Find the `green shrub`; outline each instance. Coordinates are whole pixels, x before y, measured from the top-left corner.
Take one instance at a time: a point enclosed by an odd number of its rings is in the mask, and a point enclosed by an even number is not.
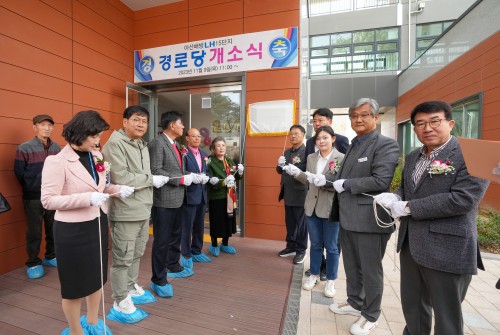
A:
[[[401,185],[402,179],[402,173],[404,165],[404,156],[400,156],[398,160],[398,166],[396,167],[392,182],[391,181],[390,191],[393,192],[398,189]]]
[[[500,253],[500,214],[494,212],[490,210],[491,211],[484,211],[479,213],[477,225],[478,233],[478,239],[481,249],[481,250],[493,253]]]

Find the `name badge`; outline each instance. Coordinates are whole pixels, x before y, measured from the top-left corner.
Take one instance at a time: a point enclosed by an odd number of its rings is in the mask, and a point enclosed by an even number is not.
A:
[[[363,158],[359,158],[358,161],[358,162],[362,163],[360,162],[364,162],[367,161],[367,157],[361,157]]]

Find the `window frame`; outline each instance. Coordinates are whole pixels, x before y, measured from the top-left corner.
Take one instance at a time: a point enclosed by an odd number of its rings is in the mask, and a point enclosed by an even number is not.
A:
[[[420,57],[428,48],[432,46],[435,41],[446,32],[451,25],[456,21],[454,20],[449,20],[445,21],[440,21],[428,22],[416,25],[415,30],[415,58]],[[437,35],[418,36],[417,32],[418,32],[419,27],[432,25],[435,24],[441,24],[441,34]],[[427,47],[418,47],[419,41],[431,41]],[[446,23],[448,25],[445,27]]]
[[[477,102],[478,106],[477,129],[477,139],[482,139],[483,103],[483,93],[481,92],[469,96],[465,98],[456,101],[450,104],[453,112],[457,108],[462,107],[462,128],[460,131],[460,135],[456,134],[456,136],[464,137],[464,132],[465,122],[463,122],[465,115],[467,111],[464,107],[469,104]],[[473,138],[471,137],[465,137],[468,138]]]

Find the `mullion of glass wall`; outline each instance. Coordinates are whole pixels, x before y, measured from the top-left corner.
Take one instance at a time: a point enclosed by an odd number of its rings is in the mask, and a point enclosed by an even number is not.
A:
[[[393,71],[399,69],[399,28],[395,27],[359,31],[338,33],[327,35],[312,36],[310,39],[310,76],[334,74],[359,73],[363,72],[384,71]],[[327,49],[327,42],[330,45]]]

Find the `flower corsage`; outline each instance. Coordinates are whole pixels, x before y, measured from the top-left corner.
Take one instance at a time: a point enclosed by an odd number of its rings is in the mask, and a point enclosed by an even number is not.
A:
[[[109,174],[111,169],[111,163],[108,162],[96,156],[94,156],[95,164],[95,169],[99,172],[104,172],[107,174]]]
[[[188,149],[183,145],[181,147],[181,155],[183,156],[187,154],[188,153]]]
[[[327,173],[334,174],[338,172],[340,168],[340,164],[337,158],[335,158],[330,162],[329,163],[329,167]]]
[[[435,160],[430,163],[428,170],[428,171],[432,178],[433,173],[435,175],[446,174],[444,175],[450,174],[454,174],[455,172],[455,168],[453,167],[453,163],[449,160],[444,161],[444,162],[440,160]]]
[[[301,161],[300,156],[296,156],[294,157],[293,157],[291,161],[293,165],[294,164],[295,165],[301,163]]]
[[[211,158],[207,156],[205,156],[204,159],[206,165],[209,165],[211,162]]]

